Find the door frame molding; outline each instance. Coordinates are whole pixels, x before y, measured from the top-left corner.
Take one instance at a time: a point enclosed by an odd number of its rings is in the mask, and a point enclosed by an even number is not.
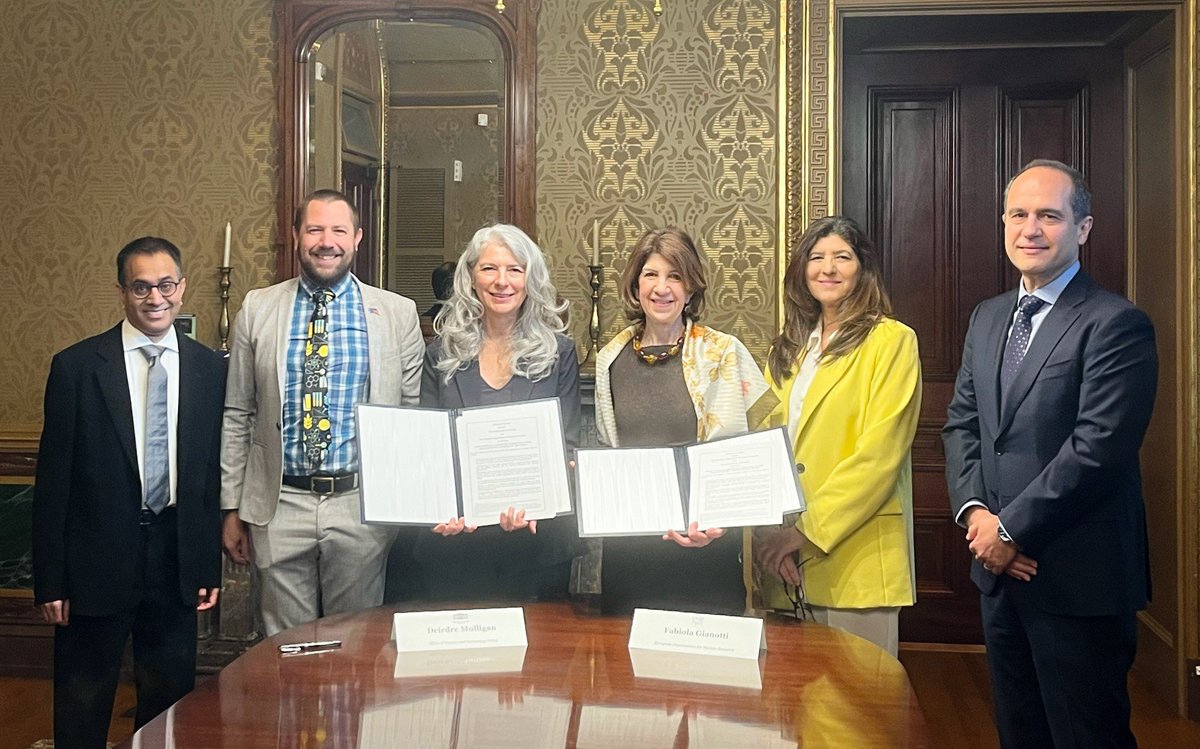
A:
[[[1172,378],[1183,411],[1178,422],[1178,574],[1170,593],[1177,600],[1178,622],[1160,623],[1145,611],[1140,613],[1140,635],[1154,637],[1177,654],[1176,674],[1150,678],[1178,712],[1186,716],[1190,702],[1200,703],[1200,676],[1188,676],[1187,671],[1200,662],[1200,593],[1193,581],[1200,579],[1200,260],[1195,239],[1200,235],[1197,175],[1200,172],[1200,92],[1197,91],[1198,0],[1056,0],[1048,4],[1036,0],[780,0],[779,123],[777,204],[777,322],[781,325],[784,307],[782,283],[788,256],[810,221],[840,209],[841,54],[843,21],[848,18],[880,15],[963,15],[976,13],[1012,12],[1168,11],[1173,14],[1176,44],[1176,113],[1174,127],[1178,153],[1189,155],[1177,179],[1177,255],[1161,265],[1165,272],[1175,273],[1179,318],[1175,332],[1180,362]],[[1133,257],[1128,258],[1127,293],[1135,286]],[[1126,189],[1126,214],[1132,216],[1132,196]],[[1192,718],[1200,720],[1200,704],[1191,705]]]

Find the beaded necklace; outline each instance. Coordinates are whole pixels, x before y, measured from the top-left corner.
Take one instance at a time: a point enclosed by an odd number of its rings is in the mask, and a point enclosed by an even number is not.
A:
[[[639,359],[648,365],[653,365],[671,358],[678,354],[682,347],[685,333],[681,333],[677,341],[668,348],[665,352],[658,354],[653,354],[642,351],[642,337],[645,329],[642,325],[635,335],[632,342],[632,348]]]

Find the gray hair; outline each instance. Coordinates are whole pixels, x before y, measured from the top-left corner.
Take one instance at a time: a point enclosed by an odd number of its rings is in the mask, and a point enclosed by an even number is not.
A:
[[[558,346],[555,334],[566,329],[561,316],[567,306],[566,302],[559,303],[543,253],[530,237],[517,227],[506,224],[498,224],[477,230],[458,262],[453,280],[453,292],[436,318],[434,327],[442,342],[441,357],[436,366],[447,384],[456,372],[478,359],[484,341],[483,306],[474,291],[474,271],[485,244],[494,243],[507,247],[524,270],[526,299],[519,312],[517,322],[512,334],[510,367],[513,373],[535,382],[549,375],[556,362]]]

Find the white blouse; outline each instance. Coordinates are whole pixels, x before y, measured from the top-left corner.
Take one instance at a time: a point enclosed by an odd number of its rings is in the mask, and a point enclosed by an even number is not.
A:
[[[798,427],[804,400],[808,390],[816,374],[822,352],[821,343],[821,328],[819,324],[809,335],[807,345],[803,355],[798,364],[798,370],[792,388],[788,405],[788,430],[793,446],[798,438]]]

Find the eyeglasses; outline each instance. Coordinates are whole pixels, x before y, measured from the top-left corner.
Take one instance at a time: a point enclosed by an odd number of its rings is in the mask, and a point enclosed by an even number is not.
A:
[[[143,299],[149,296],[152,290],[157,289],[163,298],[171,297],[177,290],[183,279],[179,281],[171,280],[166,280],[156,284],[151,284],[141,281],[136,281],[124,288],[136,298]]]
[[[799,553],[795,553],[793,557],[797,564],[797,568],[801,572],[800,585],[794,586],[786,582],[781,583],[792,607],[792,614],[798,621],[814,621],[815,617],[811,606],[808,601],[804,588],[803,577],[803,568],[813,557],[800,557]],[[767,574],[756,562],[753,570],[757,589],[761,591],[765,588],[764,584]],[[779,613],[789,613],[784,610]]]
[[[801,574],[799,585],[793,586],[785,582],[783,585],[788,598],[793,608],[793,614],[796,619],[802,621],[814,621],[815,617],[811,606],[808,601],[803,582],[803,568],[812,557],[801,558],[797,552],[796,556],[797,568]]]
[[[812,608],[807,599],[802,580],[799,586],[793,586],[784,582],[785,591],[793,608],[793,614],[796,619],[802,621],[814,621],[815,617]]]

